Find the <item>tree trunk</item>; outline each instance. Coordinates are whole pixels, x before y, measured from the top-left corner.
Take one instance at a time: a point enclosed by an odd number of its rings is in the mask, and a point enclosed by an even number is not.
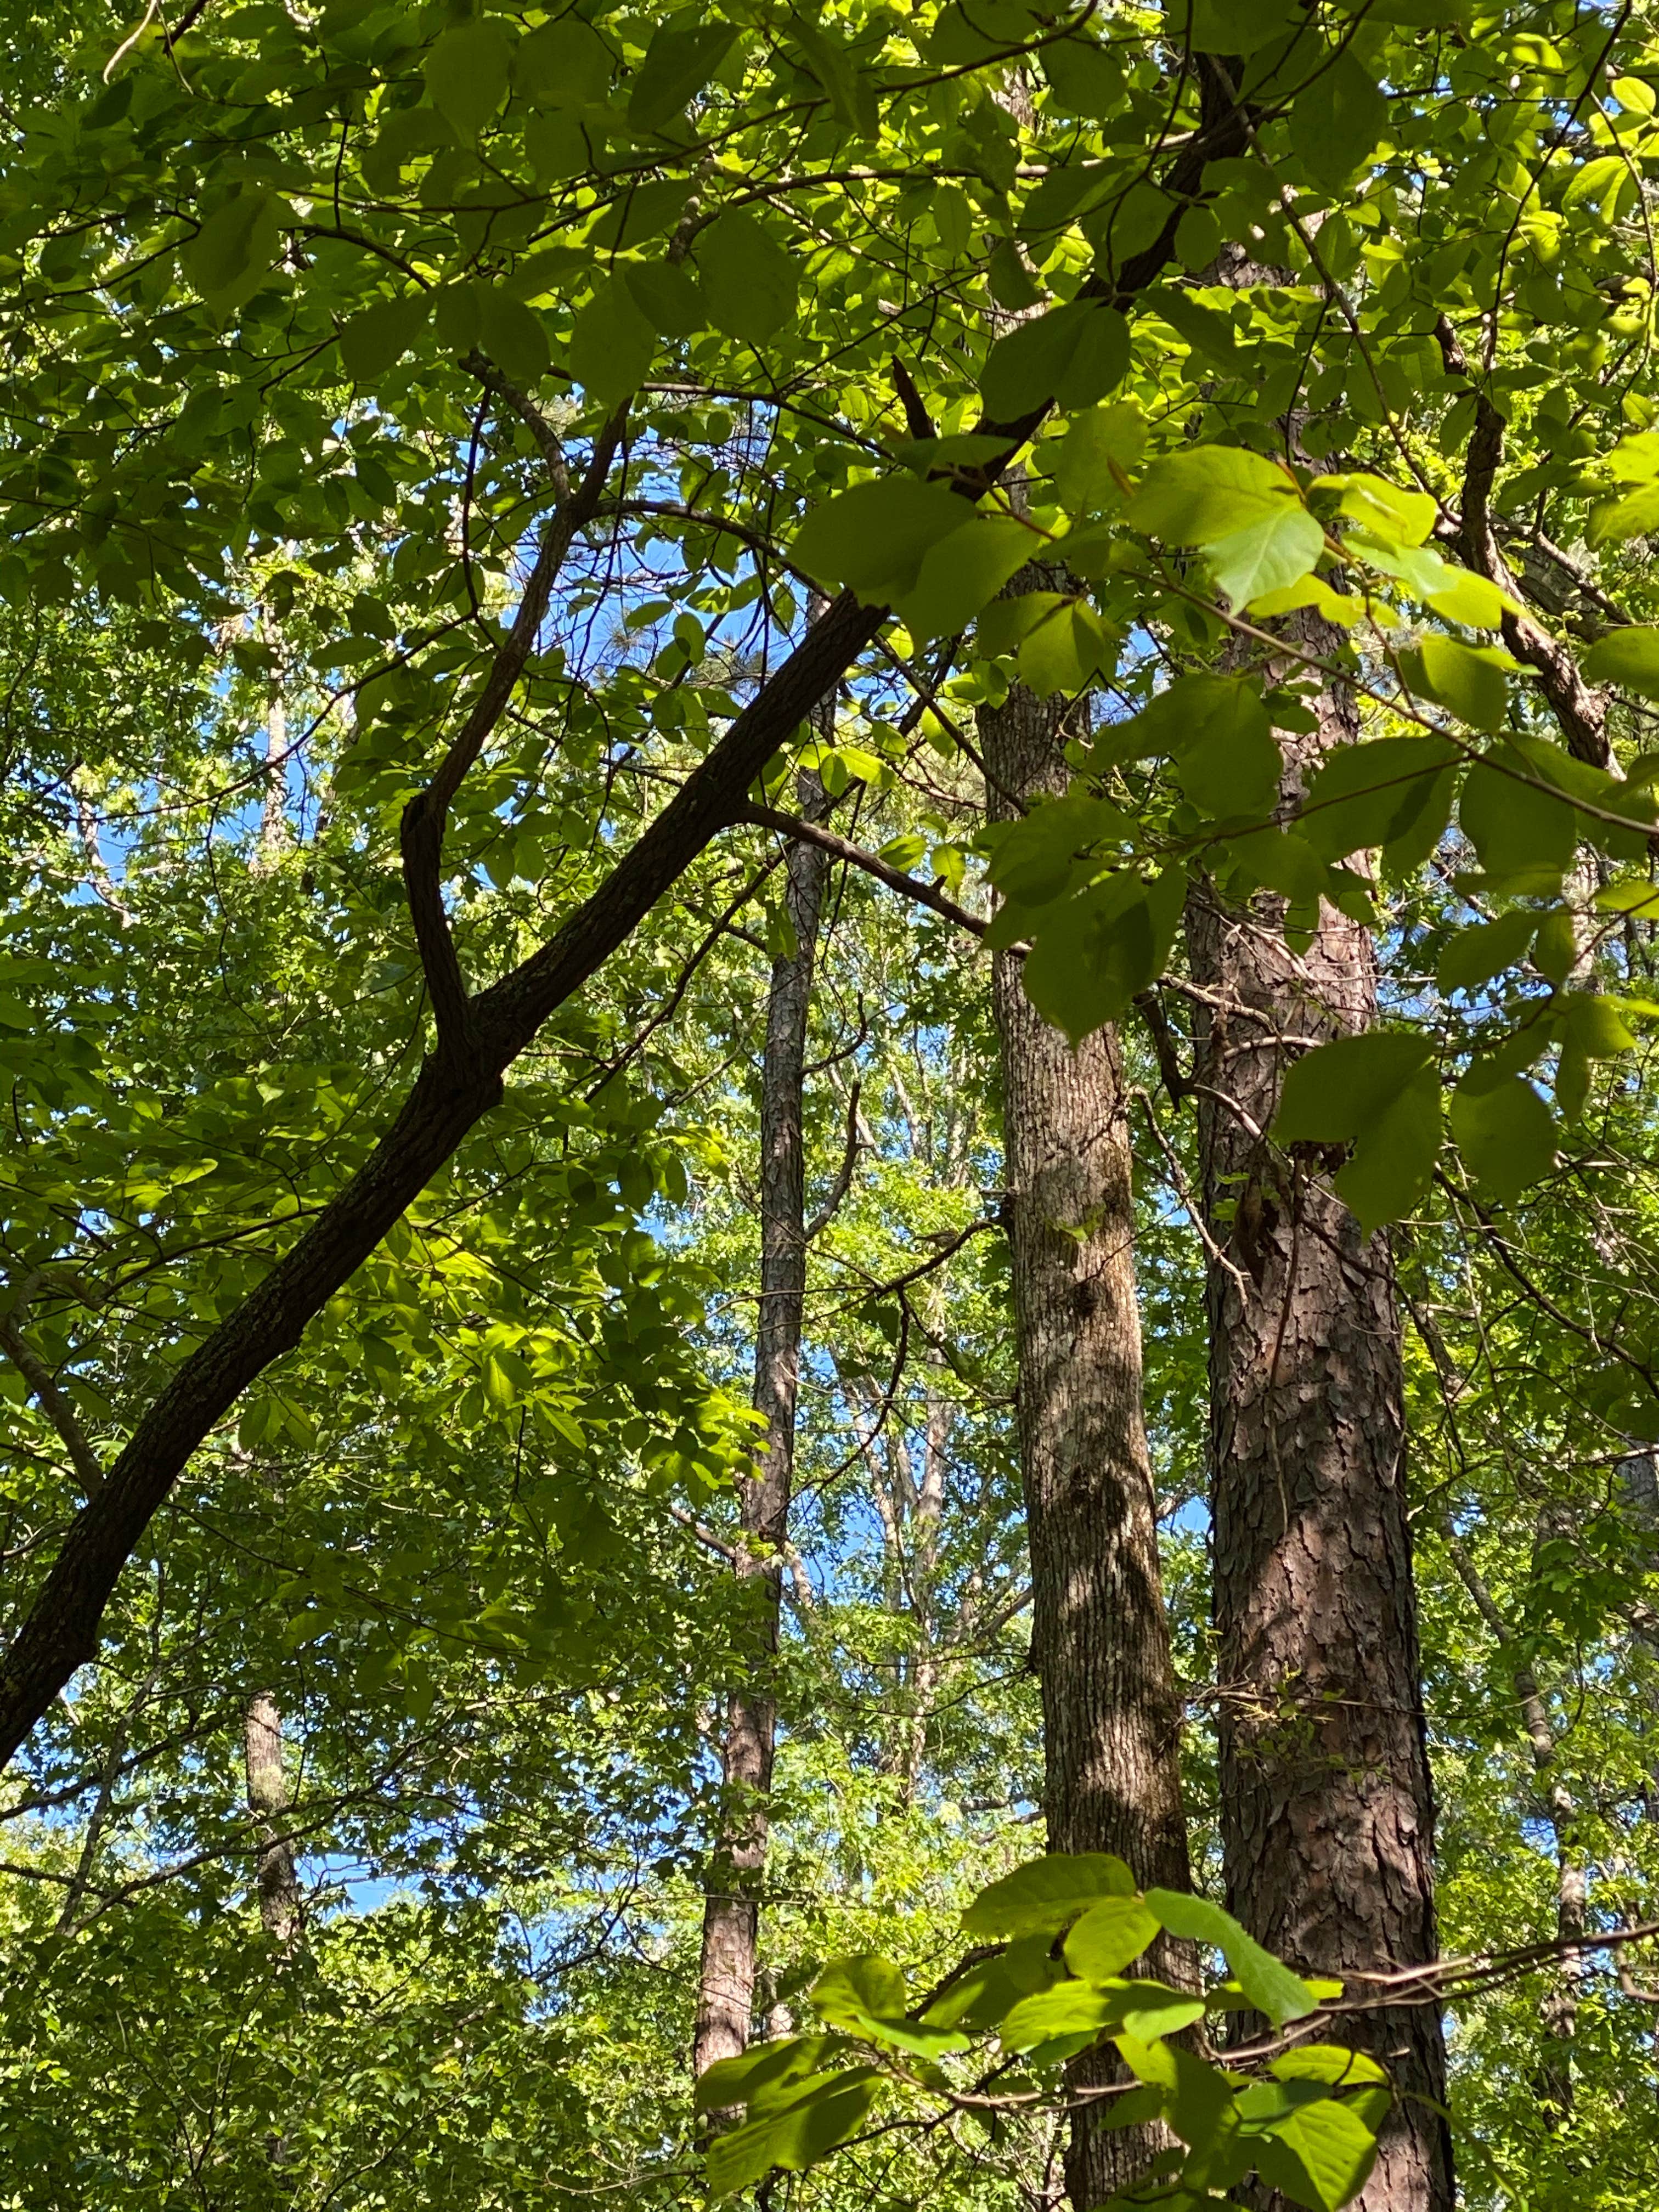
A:
[[[281,1826],[281,1816],[289,1809],[289,1799],[284,1768],[282,1717],[273,1695],[264,1690],[252,1693],[245,1717],[244,1747],[247,1804],[257,1822],[256,1878],[262,1924],[284,1955],[293,1951],[302,1921],[299,1885],[290,1838]]]
[[[1297,957],[1284,944],[1281,900],[1266,893],[1237,911],[1201,885],[1188,902],[1192,979],[1212,995],[1195,1025],[1204,1209],[1224,1260],[1208,1264],[1211,1437],[1222,1831],[1230,1907],[1259,1940],[1307,1972],[1328,1973],[1435,1956],[1431,1795],[1422,1705],[1405,1471],[1401,1339],[1391,1252],[1384,1236],[1364,1239],[1318,1164],[1279,1160],[1266,1140],[1284,1071],[1306,1045],[1367,1028],[1376,1013],[1373,948],[1365,928],[1323,907],[1313,943]],[[1450,2212],[1449,2131],[1430,2104],[1403,2100],[1385,2128],[1376,2167],[1358,2203],[1367,2212]],[[1351,2031],[1413,2098],[1444,2100],[1444,2044],[1437,2013],[1429,2006],[1357,2016]],[[1358,737],[1358,708],[1345,686],[1322,696],[1317,732],[1287,739],[1286,799],[1325,750]],[[1291,617],[1301,641],[1328,653],[1339,634],[1312,617]]]
[[[1047,1840],[1053,1851],[1112,1851],[1127,1862],[1140,1886],[1189,1887],[1179,1764],[1182,1715],[1161,1588],[1155,1500],[1141,1406],[1142,1354],[1133,1265],[1130,1144],[1116,1037],[1101,1031],[1076,1051],[1030,1006],[1016,955],[996,955],[993,999],[1000,1044],[1018,1364],[1018,1432],[1031,1563],[1034,1658],[1044,1718]],[[992,816],[1007,819],[1028,797],[1066,788],[1058,708],[1016,686],[1002,708],[979,716]],[[1128,2185],[1167,2139],[1143,2128],[1105,2133],[1079,2120],[1066,2166],[1068,2192],[1080,2212]],[[1166,1978],[1191,1979],[1192,1966],[1172,1944],[1152,1963]],[[1097,2062],[1086,2080],[1112,2079],[1110,2058]]]
[[[756,1985],[759,1892],[766,1862],[776,1721],[774,1676],[778,1650],[781,1583],[793,1475],[799,1350],[806,1268],[802,1115],[804,1066],[817,928],[829,858],[821,848],[798,842],[788,851],[786,906],[795,942],[792,954],[775,960],[771,975],[763,1073],[761,1121],[761,1270],[753,1402],[766,1424],[753,1474],[741,1485],[738,1576],[754,1605],[751,1671],[729,1698],[723,1758],[723,1825],[711,1861],[705,1909],[693,2057],[694,2073],[742,2052],[749,2039]],[[814,819],[823,811],[823,791],[816,776],[802,776],[799,794],[802,816]]]

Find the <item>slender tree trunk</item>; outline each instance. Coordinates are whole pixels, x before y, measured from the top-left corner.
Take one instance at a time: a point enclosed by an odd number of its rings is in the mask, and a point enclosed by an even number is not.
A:
[[[996,956],[993,996],[1000,1046],[1018,1372],[1018,1431],[1031,1562],[1034,1666],[1039,1676],[1044,1724],[1046,1820],[1051,1850],[1114,1852],[1127,1862],[1140,1886],[1189,1886],[1179,1760],[1182,1715],[1161,1588],[1155,1499],[1142,1413],[1142,1350],[1133,1265],[1131,1154],[1116,1039],[1099,1032],[1076,1051],[1030,1006],[1015,955]],[[992,815],[1006,819],[1024,799],[1066,787],[1058,708],[1016,686],[1003,708],[979,716]],[[1133,2181],[1165,2139],[1143,2129],[1106,2133],[1080,2120],[1067,2154],[1066,2188],[1080,2212]],[[1166,1978],[1190,1979],[1192,1966],[1171,1946],[1153,1964]]]
[[[1212,996],[1198,1021],[1194,1054],[1206,1224],[1224,1256],[1207,1274],[1215,1620],[1219,1648],[1221,1822],[1230,1905],[1256,1937],[1306,1971],[1328,1973],[1435,1956],[1432,1802],[1422,1703],[1405,1471],[1401,1338],[1391,1251],[1384,1236],[1363,1239],[1319,1163],[1279,1161],[1266,1140],[1284,1071],[1305,1043],[1364,1030],[1376,1017],[1374,954],[1366,929],[1323,908],[1313,942],[1298,957],[1284,944],[1281,901],[1269,894],[1236,911],[1202,885],[1188,904],[1192,978]],[[1450,2212],[1449,2131],[1431,2104],[1398,2103],[1359,2205],[1367,2212]],[[1437,2013],[1427,2006],[1358,2016],[1352,2028],[1413,2100],[1444,2100],[1444,2044]],[[1317,732],[1288,740],[1287,799],[1322,751],[1358,737],[1358,709],[1344,686],[1321,698]],[[1337,634],[1310,617],[1294,617],[1304,641],[1328,652]]]
[[[762,1084],[761,1272],[754,1402],[766,1424],[753,1474],[741,1485],[738,1577],[755,1603],[751,1671],[729,1698],[724,1749],[723,1826],[712,1856],[705,1908],[693,2061],[696,2074],[747,2047],[755,1998],[759,1896],[767,1854],[776,1717],[774,1684],[793,1468],[806,1256],[802,1121],[804,1066],[817,935],[829,856],[818,847],[798,842],[788,851],[786,905],[794,939],[793,953],[773,963]],[[801,777],[801,814],[813,819],[823,811],[823,793],[816,775]]]
[[[291,1842],[281,1822],[290,1803],[284,1767],[283,1729],[280,1711],[271,1693],[260,1689],[251,1696],[245,1717],[244,1748],[247,1804],[257,1822],[256,1878],[262,1924],[283,1954],[292,1952],[302,1923],[300,1890]]]

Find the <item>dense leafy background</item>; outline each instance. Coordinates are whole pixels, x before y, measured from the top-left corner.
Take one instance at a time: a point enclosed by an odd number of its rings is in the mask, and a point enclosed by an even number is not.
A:
[[[444,890],[464,966],[478,983],[538,943],[587,891],[804,632],[809,583],[850,584],[899,618],[847,675],[832,744],[791,740],[837,799],[835,823],[981,917],[1031,938],[1031,989],[1063,1027],[1125,1018],[1149,1385],[1200,1866],[1212,1853],[1200,1257],[1190,1115],[1161,1086],[1188,1029],[1174,925],[1188,868],[1282,892],[1293,933],[1333,896],[1375,918],[1389,1026],[1378,1050],[1287,1097],[1281,1133],[1389,1221],[1407,1291],[1418,1562],[1440,1801],[1442,1913],[1452,1952],[1498,1950],[1554,1935],[1565,1867],[1595,1929],[1653,1917],[1659,1893],[1658,1347],[1650,856],[1659,520],[1651,207],[1659,51],[1644,11],[1425,1],[1095,9],[210,5],[173,46],[95,6],[12,13],[0,179],[3,1263],[16,1322],[106,1462],[174,1367],[362,1159],[412,1079],[427,1036],[421,969],[397,864],[402,812],[497,652],[553,505],[552,438],[578,475],[632,395],[595,510],[506,711],[451,811]],[[586,992],[556,1013],[510,1078],[506,1102],[198,1456],[150,1526],[84,1671],[12,1771],[3,1872],[4,2200],[26,2207],[681,2202],[702,2186],[685,2073],[720,1698],[748,1628],[722,1551],[740,1462],[755,1274],[756,1055],[778,905],[779,843],[739,827],[715,841]],[[777,2027],[827,1957],[881,1948],[926,1985],[952,1958],[967,1899],[1031,1852],[1041,1763],[1028,1665],[987,962],[971,934],[839,867],[827,908],[808,1098],[810,1203],[851,1184],[813,1246],[776,1828],[763,1955]],[[1654,1968],[1596,1958],[1571,1971],[1570,2116],[1539,2097],[1540,2006],[1560,1977],[1516,1978],[1462,2002],[1453,2024],[1458,2144],[1468,2203],[1578,2211],[1645,2206],[1659,2160]],[[1058,2185],[1042,2129],[900,2130],[789,2187],[851,2201],[1031,2202]],[[240,1759],[250,1692],[270,1690],[285,1720],[309,1903],[303,1951],[283,1966],[258,1930]],[[1073,799],[997,841],[971,750],[973,708],[1026,684],[1075,698]],[[9,1627],[80,1503],[74,1470],[15,1360],[0,1534]],[[1279,749],[1311,672],[1283,656],[1287,633],[1362,689],[1358,776],[1270,823]],[[1058,402],[976,517],[935,473],[984,464],[1009,443],[920,444]],[[1184,168],[1216,55],[1253,118],[1230,151]],[[1267,677],[1229,642],[1229,615],[1279,641]],[[1035,555],[1048,596],[993,600]]]

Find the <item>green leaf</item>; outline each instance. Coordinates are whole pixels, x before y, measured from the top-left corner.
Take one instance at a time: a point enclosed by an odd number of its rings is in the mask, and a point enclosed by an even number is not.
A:
[[[1050,91],[1049,105],[1060,113],[1085,118],[1103,118],[1115,112],[1124,96],[1124,76],[1117,58],[1096,43],[1085,30],[1066,38],[1049,40],[1039,48],[1038,59]]]
[[[1624,1019],[1623,1002],[1599,992],[1587,991],[1569,994],[1560,1004],[1560,1016],[1565,1037],[1580,1051],[1591,1059],[1613,1058],[1633,1047],[1637,1038]]]
[[[1105,1854],[1053,1854],[1033,1860],[981,1890],[963,1913],[963,1932],[975,1941],[993,1941],[1044,1931],[1055,1932],[1081,1911],[1107,1896],[1133,1897],[1135,1887],[1128,1868],[1120,1857]]]
[[[1023,980],[1028,1000],[1045,1019],[1066,1032],[1074,1045],[1106,1023],[1120,1019],[1138,993],[1148,988],[1164,970],[1178,920],[1185,872],[1176,868],[1146,886],[1133,872],[1126,870],[1046,911],[1024,963]]]
[[[1312,777],[1297,817],[1297,829],[1316,852],[1327,860],[1340,860],[1356,852],[1393,848],[1425,826],[1435,839],[1444,828],[1451,797],[1449,770],[1461,756],[1449,741],[1437,737],[1386,738],[1341,747],[1328,754]]]
[[[804,52],[811,71],[824,91],[835,119],[844,128],[865,136],[873,136],[879,125],[879,108],[875,85],[860,69],[854,54],[804,13],[794,13],[789,21],[788,35]]]
[[[1155,1887],[1146,1892],[1146,1904],[1171,1935],[1220,1948],[1249,2002],[1280,2027],[1317,2009],[1317,2002],[1305,1983],[1251,1938],[1231,1916],[1208,1899]]]
[[[922,482],[906,473],[859,485],[810,513],[795,538],[793,550],[797,566],[819,581],[848,586],[872,605],[889,605],[916,585],[924,558],[930,548],[961,528],[968,508],[963,500],[943,484]]]
[[[684,266],[665,260],[624,263],[619,273],[635,302],[653,329],[666,337],[690,337],[706,325],[708,319],[699,287]]]
[[[1264,2181],[1314,2212],[1337,2212],[1359,2193],[1370,2172],[1377,2153],[1376,2137],[1348,2104],[1334,2098],[1304,2105],[1275,2124],[1257,2149],[1258,2170]]]
[[[1103,2033],[1115,2016],[1115,1992],[1097,1990],[1085,1980],[1066,1980],[1018,2002],[1000,2025],[1000,2038],[1005,2050],[1028,2051],[1057,2038]]]
[[[1114,1897],[1091,1906],[1072,1929],[1064,1946],[1065,1956],[1073,1972],[1097,1984],[1115,1978],[1155,1940],[1162,1923],[1139,1897]]]
[[[1592,903],[1598,910],[1627,915],[1647,920],[1659,918],[1659,885],[1646,878],[1627,878],[1604,885],[1595,892]]]
[[[1203,550],[1217,588],[1235,607],[1282,591],[1310,574],[1324,550],[1324,532],[1320,524],[1303,507],[1285,504],[1281,509],[1204,546]]]
[[[1589,648],[1581,665],[1584,679],[1592,684],[1613,684],[1650,698],[1659,698],[1659,628],[1630,627],[1610,631]]]
[[[1353,1213],[1366,1237],[1389,1222],[1404,1218],[1418,1205],[1431,1184],[1441,1140],[1441,1088],[1437,1073],[1431,1067],[1417,1076],[1375,1114],[1348,1162],[1334,1177],[1334,1189]]]
[[[1577,842],[1577,817],[1569,799],[1538,787],[1534,763],[1507,744],[1493,749],[1487,760],[1477,763],[1466,778],[1459,809],[1459,820],[1488,875],[1521,888],[1547,890],[1558,885],[1572,860]]]
[[[392,109],[380,122],[374,142],[361,155],[363,177],[372,191],[389,197],[398,191],[404,166],[418,156],[459,144],[457,135],[447,118],[428,106]]]
[[[1122,760],[1167,752],[1174,757],[1178,781],[1193,803],[1218,816],[1260,812],[1273,805],[1284,765],[1267,712],[1255,687],[1242,679],[1207,675],[1181,677],[1127,721],[1097,733],[1097,744],[1104,757]]]
[[[1124,495],[1118,475],[1138,465],[1149,434],[1146,417],[1133,402],[1124,401],[1075,413],[1063,438],[1038,450],[1052,471],[1058,496],[1069,515],[1079,516],[1107,511],[1121,504]]]
[[[1176,758],[1176,776],[1188,799],[1202,811],[1218,817],[1263,814],[1277,801],[1284,763],[1265,706],[1252,686],[1235,679],[1194,677],[1172,688],[1190,703],[1192,713],[1187,739]]]
[[[1659,531],[1659,483],[1649,483],[1618,497],[1599,502],[1592,508],[1586,532],[1588,543],[1593,549],[1609,543],[1621,543]]]
[[[1270,826],[1230,838],[1225,850],[1229,859],[1249,874],[1252,886],[1266,887],[1280,892],[1291,903],[1292,913],[1285,917],[1287,936],[1292,927],[1309,930],[1316,922],[1319,901],[1332,891],[1331,872],[1305,841],[1293,831],[1281,831]]]
[[[522,385],[534,385],[546,373],[551,361],[548,337],[540,319],[532,310],[499,288],[490,287],[483,290],[479,303],[480,339],[483,350],[512,378]]]
[[[1316,574],[1308,574],[1280,590],[1256,595],[1249,611],[1255,617],[1279,616],[1310,607],[1328,622],[1349,628],[1364,617],[1364,603],[1355,595],[1340,592]]]
[[[902,1973],[890,1960],[873,1954],[834,1959],[827,1963],[813,1984],[811,1992],[815,2009],[833,2026],[842,2027],[871,2015],[902,2014],[907,1994]]]
[[[568,355],[570,373],[596,402],[604,406],[614,405],[636,390],[647,374],[655,352],[655,333],[625,286],[615,277],[605,278],[574,320]]]
[[[996,341],[988,356],[981,380],[985,415],[993,422],[1015,422],[1051,402],[1066,409],[1087,406],[1102,398],[1121,381],[1130,362],[1128,325],[1115,309],[1097,302],[1074,301],[1022,324]]]
[[[548,23],[520,41],[513,58],[514,82],[538,106],[555,108],[580,106],[604,100],[608,92],[613,70],[613,57],[599,35],[577,15],[570,14]]]
[[[1069,889],[1079,866],[1091,871],[1097,864],[1077,858],[1102,842],[1133,834],[1128,817],[1109,802],[1073,793],[1033,805],[1030,812],[1000,833],[988,865],[991,879],[1002,896],[1028,908],[1046,905]]]
[[[1342,2046],[1328,2045],[1302,2045],[1270,2062],[1268,2070],[1275,2078],[1285,2081],[1310,2080],[1334,2086],[1387,2084],[1389,2078],[1385,2069],[1369,2055]]]
[[[1293,510],[1304,513],[1297,485],[1285,471],[1260,455],[1242,448],[1208,446],[1188,447],[1159,460],[1148,469],[1125,513],[1125,520],[1136,529],[1174,544],[1206,546]]]
[[[1042,290],[1031,276],[1026,263],[1013,240],[1002,239],[993,247],[988,264],[987,280],[993,299],[999,307],[1018,312],[1035,305],[1043,297]]]
[[[1079,692],[1099,678],[1110,677],[1115,665],[1119,641],[1085,600],[1063,598],[1058,606],[1029,628],[1019,646],[1018,661],[1020,681],[1040,697]]]
[[[441,34],[422,63],[428,99],[464,143],[472,143],[507,96],[514,40],[502,17],[485,16],[453,26]]]
[[[1332,188],[1343,185],[1366,160],[1389,126],[1389,106],[1376,82],[1346,48],[1327,67],[1317,70],[1291,108],[1289,125],[1291,143],[1318,182]]]
[[[799,264],[747,210],[723,215],[697,238],[695,250],[708,314],[715,327],[732,337],[758,345],[769,340],[795,315]]]
[[[1507,671],[1515,665],[1510,656],[1496,648],[1471,647],[1448,636],[1432,633],[1424,637],[1414,658],[1413,678],[1419,686],[1474,728],[1495,732],[1502,727],[1508,714]]]
[[[674,27],[677,18],[658,27],[631,88],[627,112],[630,127],[646,132],[659,132],[675,121],[713,76],[737,34],[734,27],[716,22],[685,29]]]
[[[1395,1096],[1431,1063],[1431,1048],[1425,1039],[1402,1032],[1376,1030],[1322,1045],[1295,1061],[1286,1072],[1273,1132],[1280,1143],[1353,1141],[1364,1133],[1380,1099]]]
[[[640,183],[625,191],[594,224],[588,234],[589,245],[609,251],[636,246],[673,230],[690,196],[690,183],[681,178]]]
[[[394,365],[414,344],[426,324],[431,307],[430,295],[418,292],[377,303],[352,317],[341,329],[339,342],[342,364],[355,382],[371,382]]]
[[[1558,986],[1565,982],[1578,962],[1580,948],[1575,916],[1565,908],[1556,907],[1545,913],[1539,921],[1533,951],[1533,963],[1541,974]]]
[[[814,1983],[811,1993],[814,2008],[832,2027],[928,2058],[968,2048],[969,2038],[939,2024],[920,2026],[904,2017],[906,1993],[902,1974],[890,1961],[878,1956],[865,1955],[830,1960]]]
[[[968,252],[974,232],[975,219],[974,209],[965,192],[957,185],[941,182],[934,188],[929,205],[941,244],[954,260]]]
[[[1440,1138],[1440,1091],[1428,1040],[1402,1032],[1376,1030],[1319,1047],[1293,1064],[1285,1075],[1273,1132],[1279,1142],[1349,1143],[1355,1148],[1334,1186],[1367,1232],[1411,1211],[1431,1181]]]
[[[810,2035],[757,2044],[737,2057],[716,2062],[699,2077],[694,2087],[693,2104],[696,2112],[721,2109],[747,2102],[768,2089],[781,2090],[823,2069],[826,2060],[848,2048],[845,2038],[831,2035]]]
[[[286,203],[263,188],[246,188],[210,216],[179,257],[185,274],[216,315],[224,319],[250,297],[267,275],[276,252],[284,220],[290,214]]]
[[[539,185],[576,178],[586,173],[593,158],[589,134],[575,115],[563,112],[532,114],[524,129],[525,149]]]
[[[975,515],[963,501],[957,500],[963,526],[928,548],[922,559],[915,585],[893,603],[916,643],[963,631],[1042,545],[1029,527],[1012,515]]]
[[[1319,477],[1310,488],[1310,497],[1322,493],[1334,495],[1339,512],[1364,525],[1375,536],[1403,546],[1422,545],[1432,531],[1437,517],[1436,503],[1429,494],[1402,489],[1387,480],[1365,471]]]
[[[1201,2018],[1206,2009],[1204,1996],[1192,1991],[1176,1989],[1149,1978],[1137,1978],[1121,1982],[1114,1992],[1113,2031],[1146,2044],[1182,2032]]]
[[[1455,933],[1443,948],[1437,968],[1437,981],[1441,993],[1470,992],[1521,962],[1531,941],[1540,917],[1534,913],[1517,908],[1486,923],[1471,926]]]
[[[1016,1939],[994,1957],[975,1960],[957,1977],[923,2015],[925,2024],[945,2027],[962,2027],[976,2033],[997,2027],[1018,2000],[1063,1978],[1064,1969],[1048,1955],[1053,1933],[1045,1928],[1032,1935]]]
[[[1557,1135],[1554,1121],[1546,1103],[1530,1084],[1517,1076],[1504,1076],[1492,1083],[1477,1066],[1464,1079],[1449,1101],[1448,1114],[1452,1132],[1468,1169],[1486,1191],[1498,1202],[1511,1203],[1523,1189],[1550,1174],[1555,1164]]]
[[[1601,212],[1630,176],[1629,159],[1622,154],[1607,154],[1586,161],[1574,172],[1562,196],[1562,209],[1569,212],[1586,204]]]
[[[729,2196],[763,2179],[775,2167],[799,2172],[817,2163],[860,2129],[882,2087],[882,2075],[871,2067],[807,2078],[792,2103],[713,2139],[707,2154],[707,2172],[711,2191],[718,2197]]]

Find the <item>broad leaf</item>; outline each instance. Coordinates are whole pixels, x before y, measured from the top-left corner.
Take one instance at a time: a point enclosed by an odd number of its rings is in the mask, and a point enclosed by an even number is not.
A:
[[[1206,1899],[1154,1887],[1146,1893],[1146,1904],[1170,1934],[1221,1949],[1249,2001],[1279,2027],[1316,2010],[1317,2002],[1303,1981],[1253,1940],[1231,1916]]]
[[[1012,422],[1051,402],[1066,409],[1086,406],[1104,397],[1120,383],[1129,365],[1129,336],[1123,317],[1111,307],[1087,301],[1071,303],[1023,324],[995,342],[988,357],[981,381],[985,415],[991,422]]]
[[[1155,1940],[1162,1923],[1139,1897],[1111,1897],[1090,1908],[1068,1934],[1064,1947],[1066,1959],[1075,1973],[1097,1983],[1115,1978]]]
[[[684,18],[678,16],[658,27],[629,92],[627,118],[633,128],[647,132],[660,131],[675,121],[713,75],[738,33],[732,27],[715,21],[690,27],[679,27]]]
[[[1131,1897],[1136,1893],[1132,1875],[1123,1860],[1109,1854],[1054,1854],[1030,1862],[981,1891],[963,1913],[963,1932],[975,1941],[991,1941],[1048,1930],[1054,1933],[1090,1905],[1108,1896]]]
[[[798,265],[761,222],[745,209],[724,215],[697,237],[695,251],[708,314],[717,329],[756,345],[765,343],[794,316],[797,299]]]

